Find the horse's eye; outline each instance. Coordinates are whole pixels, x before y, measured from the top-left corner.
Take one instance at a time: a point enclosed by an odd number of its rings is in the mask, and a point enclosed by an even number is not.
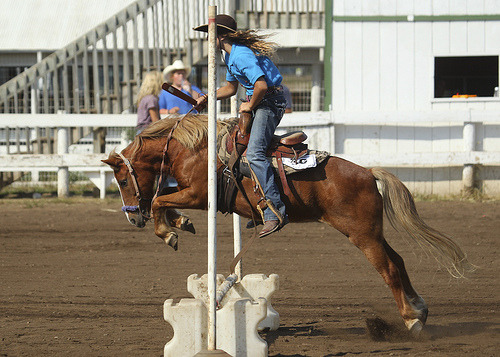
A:
[[[125,187],[127,184],[127,179],[126,179],[119,181],[120,188],[121,187]]]

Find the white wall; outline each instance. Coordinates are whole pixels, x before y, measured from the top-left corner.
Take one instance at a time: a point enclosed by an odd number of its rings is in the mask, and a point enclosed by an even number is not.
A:
[[[334,2],[332,90],[332,105],[334,110],[346,111],[361,110],[377,110],[404,111],[437,109],[438,110],[458,110],[470,108],[491,110],[500,108],[500,99],[481,98],[473,101],[460,101],[449,99],[434,99],[434,56],[500,55],[500,21],[422,21],[421,16],[500,14],[500,1],[495,0],[489,1],[438,1],[394,1],[382,0],[376,1],[344,0]],[[395,22],[388,18],[383,18],[379,21],[361,21],[348,16],[401,16]],[[414,21],[407,21],[407,15],[414,16]]]
[[[335,152],[342,155],[372,155],[376,157],[394,157],[406,154],[431,153],[437,156],[443,153],[463,151],[462,124],[471,110],[477,119],[485,123],[476,125],[476,150],[500,152],[500,124],[488,122],[489,113],[500,110],[500,98],[470,98],[466,99],[434,98],[434,57],[439,56],[500,56],[500,20],[485,20],[488,15],[500,15],[500,0],[337,0],[333,2],[332,87],[332,117],[344,117],[346,125],[335,126]],[[451,194],[459,192],[462,185],[462,168],[442,164],[428,167],[396,167],[392,170],[406,182],[412,191],[428,194]],[[481,166],[476,173],[482,179],[484,192],[499,192],[500,187],[494,178],[500,176],[500,169],[495,166]],[[380,116],[398,125],[378,125]],[[365,119],[365,123],[355,124],[360,116]],[[374,125],[368,125],[371,115],[374,119]],[[449,119],[439,120],[440,114]],[[459,16],[461,21],[448,17]],[[469,16],[482,16],[481,20]]]
[[[500,0],[368,0],[334,0],[333,5],[334,16],[373,16],[380,15],[384,16],[405,15],[467,15],[490,14],[500,14]]]

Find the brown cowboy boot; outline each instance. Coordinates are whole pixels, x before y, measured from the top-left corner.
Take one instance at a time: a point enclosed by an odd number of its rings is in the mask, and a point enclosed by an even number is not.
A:
[[[281,229],[288,223],[289,223],[288,216],[289,215],[285,215],[281,224],[279,220],[269,220],[265,222],[263,228],[260,232],[259,234],[259,238],[262,238],[280,230]]]

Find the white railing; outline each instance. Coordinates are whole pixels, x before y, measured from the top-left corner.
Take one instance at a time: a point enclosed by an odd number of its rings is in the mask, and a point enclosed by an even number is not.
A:
[[[55,113],[61,109],[69,113],[120,113],[124,110],[134,111],[134,94],[140,86],[143,71],[161,70],[175,59],[184,57],[190,65],[203,57],[203,41],[207,35],[193,30],[195,26],[206,23],[209,0],[137,0],[119,12],[67,45],[44,58],[30,68],[0,86],[0,113]],[[235,0],[218,0],[213,2],[218,8],[218,13],[227,13],[237,18],[240,28],[289,28],[300,29],[323,28],[324,3],[318,0],[305,0],[270,1],[262,0],[242,1],[237,8]],[[197,48],[196,58],[192,57],[195,47]]]
[[[414,191],[426,194],[438,194],[445,195],[459,193],[462,188],[470,188],[478,185],[492,195],[499,196],[500,189],[500,113],[470,110],[453,112],[443,111],[404,113],[376,112],[371,113],[301,112],[286,114],[277,130],[277,134],[297,129],[304,130],[309,137],[308,142],[310,148],[326,151],[366,167],[379,166],[393,168],[396,174]],[[107,154],[78,153],[73,146],[68,148],[66,139],[69,128],[85,126],[130,129],[136,125],[136,115],[101,115],[45,114],[37,115],[11,114],[2,116],[0,124],[0,139],[5,128],[51,128],[57,131],[57,154],[40,155],[20,154],[8,155],[5,141],[0,140],[0,172],[27,171],[59,171],[64,181],[64,170],[85,172],[101,190],[101,197],[105,196],[105,189],[112,181],[111,169],[100,162]],[[116,138],[118,151],[128,143],[123,136]],[[9,146],[22,146],[23,142],[11,140]]]

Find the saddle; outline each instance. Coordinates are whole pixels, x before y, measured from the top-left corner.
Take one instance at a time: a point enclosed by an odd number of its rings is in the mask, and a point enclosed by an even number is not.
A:
[[[271,143],[267,151],[266,156],[276,158],[279,176],[282,184],[283,190],[286,195],[290,194],[290,190],[281,158],[290,158],[296,161],[300,158],[308,153],[308,146],[303,142],[307,139],[307,135],[301,131],[295,131],[278,136],[279,135],[274,135]],[[249,130],[248,123],[245,123],[245,118],[239,120],[239,122],[234,128],[231,134],[227,136],[225,145],[228,153],[232,155],[235,149],[238,157],[242,156],[246,156],[246,150],[249,140],[250,135]]]

